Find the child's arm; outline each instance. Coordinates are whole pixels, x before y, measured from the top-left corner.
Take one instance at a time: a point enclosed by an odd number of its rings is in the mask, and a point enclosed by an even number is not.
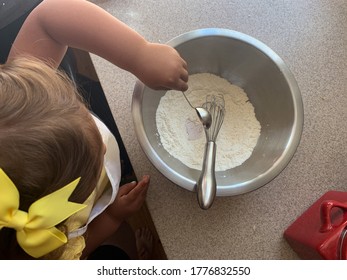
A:
[[[188,75],[186,62],[180,57],[176,50],[166,45],[150,43],[132,29],[99,7],[85,0],[45,0],[33,10],[25,22],[18,35],[10,52],[9,59],[25,54],[52,61],[55,66],[59,66],[68,46],[85,50],[100,56],[121,68],[132,73],[148,86],[157,89],[173,88],[179,90],[187,90]]]
[[[115,233],[125,218],[129,217],[140,209],[144,202],[149,185],[149,176],[145,176],[137,183],[130,183],[123,186],[119,189],[115,202],[109,206],[104,212],[94,219],[88,227],[86,237],[86,245],[81,258],[84,259],[108,238]]]

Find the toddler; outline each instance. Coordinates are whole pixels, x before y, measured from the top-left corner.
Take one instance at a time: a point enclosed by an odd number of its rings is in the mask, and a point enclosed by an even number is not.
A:
[[[114,138],[103,123],[90,113],[72,83],[56,69],[69,46],[82,49],[99,55],[121,68],[132,73],[148,86],[155,89],[167,89],[186,90],[188,77],[186,63],[173,48],[166,45],[150,43],[133,30],[94,4],[81,0],[45,0],[31,12],[21,29],[13,45],[6,63],[0,67],[0,186],[0,258],[9,259],[41,258],[48,259],[84,259],[114,233],[125,219],[139,209],[144,202],[149,183],[149,176],[144,176],[140,181],[127,184],[118,189],[120,178],[120,167],[118,146]]]

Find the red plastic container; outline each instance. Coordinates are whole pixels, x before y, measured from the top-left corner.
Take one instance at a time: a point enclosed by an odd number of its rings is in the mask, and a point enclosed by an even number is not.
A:
[[[347,259],[347,192],[330,191],[326,193],[310,207],[296,220],[285,230],[284,235],[285,239],[301,259],[327,259],[325,260]]]

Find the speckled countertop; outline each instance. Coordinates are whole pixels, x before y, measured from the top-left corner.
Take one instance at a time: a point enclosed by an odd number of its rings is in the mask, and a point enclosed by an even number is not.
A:
[[[283,232],[299,215],[328,190],[347,191],[347,137],[347,2],[343,0],[246,0],[222,0],[218,1],[196,0],[152,0],[136,1],[94,0],[94,2],[136,30],[150,41],[164,43],[182,33],[201,28],[216,27],[236,30],[252,36],[268,45],[284,60],[293,73],[301,90],[304,107],[304,128],[300,144],[292,160],[280,175],[258,190],[242,195],[231,197],[218,197],[209,211],[202,211],[197,204],[196,195],[177,186],[161,175],[146,158],[136,138],[130,110],[135,77],[117,68],[108,62],[93,55],[92,59],[137,176],[144,174],[151,174],[151,188],[148,195],[148,206],[167,255],[169,259],[294,259],[298,258],[283,238]]]

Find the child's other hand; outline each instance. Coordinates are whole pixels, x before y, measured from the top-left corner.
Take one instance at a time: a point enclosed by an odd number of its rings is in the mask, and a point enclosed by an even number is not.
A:
[[[180,56],[176,50],[168,45],[151,43],[147,43],[141,50],[138,56],[137,70],[135,68],[134,74],[144,83],[149,87],[157,90],[164,89],[173,89],[181,91],[186,91],[188,88],[188,77],[187,64]]]
[[[128,183],[120,187],[116,198],[113,204],[110,205],[107,209],[108,213],[114,218],[118,220],[123,220],[138,211],[144,203],[149,185],[150,179],[148,175],[146,175],[138,182]]]

